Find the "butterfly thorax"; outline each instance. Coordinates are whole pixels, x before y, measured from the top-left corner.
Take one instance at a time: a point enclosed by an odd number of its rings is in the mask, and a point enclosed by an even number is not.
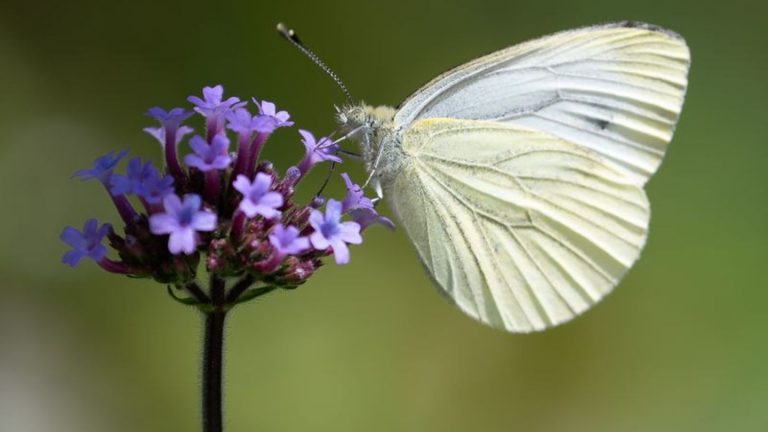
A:
[[[399,170],[404,156],[400,147],[399,134],[394,123],[395,109],[388,106],[373,106],[361,104],[342,107],[338,112],[337,120],[345,132],[349,133],[354,132],[352,136],[358,141],[368,172],[375,172],[375,178],[387,184]]]

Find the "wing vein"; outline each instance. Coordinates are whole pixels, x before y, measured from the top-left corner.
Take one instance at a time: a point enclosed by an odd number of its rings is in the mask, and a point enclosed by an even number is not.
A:
[[[449,187],[432,172],[431,168],[426,165],[422,162],[417,160],[426,174],[439,186],[468,210],[475,220],[477,220],[472,207],[459,195]],[[494,292],[491,288],[492,285],[485,270],[480,264],[479,258],[473,248],[468,248],[473,258],[478,270],[482,274],[486,286],[492,298],[502,320],[506,320],[505,315],[501,313],[498,307],[499,303]],[[531,318],[523,307],[521,301],[513,291],[510,291],[512,295],[523,314],[529,326],[535,327]],[[458,230],[467,244],[471,243],[462,230]],[[450,210],[446,207],[444,203],[440,203],[446,213],[451,214]],[[458,224],[455,220],[453,224]],[[488,254],[492,256],[493,254]]]

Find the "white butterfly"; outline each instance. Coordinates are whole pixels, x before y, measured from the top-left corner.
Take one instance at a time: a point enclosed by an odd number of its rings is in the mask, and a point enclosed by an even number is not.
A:
[[[682,37],[670,31],[642,23],[620,22],[562,32],[517,45],[480,58],[441,75],[413,94],[398,109],[362,105],[346,107],[338,113],[340,122],[351,131],[359,127],[363,156],[375,187],[386,196],[432,278],[463,312],[484,323],[513,332],[531,332],[563,323],[587,310],[613,289],[637,259],[646,240],[650,211],[643,185],[658,168],[679,117],[687,84],[690,53]]]

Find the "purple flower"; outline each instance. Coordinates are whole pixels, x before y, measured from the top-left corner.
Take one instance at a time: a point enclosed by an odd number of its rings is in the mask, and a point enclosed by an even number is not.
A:
[[[228,122],[227,128],[243,136],[250,136],[255,131],[254,118],[248,110],[244,108],[237,108],[230,111],[225,115]]]
[[[260,115],[254,118],[254,123],[255,129],[259,132],[270,134],[279,127],[289,127],[295,123],[290,120],[290,114],[286,111],[276,111],[276,106],[274,103],[264,100],[260,102],[253,97],[253,101],[256,105],[259,111]]]
[[[158,204],[167,196],[174,192],[173,184],[175,180],[170,176],[161,176],[157,170],[153,170],[151,174],[143,180],[135,194],[143,197],[148,204]]]
[[[343,178],[347,188],[347,194],[342,204],[342,214],[357,209],[373,209],[373,203],[369,198],[365,197],[362,188],[358,185],[353,183],[347,173],[342,173],[341,176]]]
[[[142,129],[156,139],[164,148],[165,142],[166,133],[164,127],[149,127]],[[185,126],[181,126],[176,130],[175,137],[175,142],[177,143],[181,141],[183,137],[190,133],[194,131],[191,127]]]
[[[266,281],[279,287],[294,288],[301,284],[326,261],[344,264],[350,261],[350,245],[362,243],[361,232],[376,223],[392,228],[393,222],[377,213],[365,187],[354,183],[348,174],[342,174],[347,190],[338,200],[326,200],[322,195],[327,179],[314,198],[296,189],[302,178],[320,162],[342,163],[342,151],[334,138],[316,136],[306,130],[298,130],[306,152],[284,172],[260,155],[270,137],[278,128],[295,126],[291,115],[270,101],[253,99],[255,107],[245,106],[252,101],[226,96],[221,85],[203,88],[202,93],[188,98],[190,104],[167,110],[154,106],[146,114],[153,118],[144,130],[161,143],[163,162],[153,163],[142,157],[128,157],[126,151],[111,153],[95,160],[93,167],[75,172],[74,177],[100,180],[116,206],[125,228],[119,233],[91,218],[82,228],[66,227],[60,238],[69,245],[62,261],[73,267],[86,258],[94,259],[105,271],[137,277],[150,277],[163,284],[189,282],[198,278],[203,268],[222,277],[240,277],[226,299],[211,299],[188,284],[189,292],[201,302],[228,308],[246,299],[253,280]],[[189,117],[199,114],[205,119],[191,121]],[[299,202],[293,200],[294,195],[310,199]],[[117,165],[126,156],[126,168]],[[201,120],[203,128],[190,127]],[[190,150],[179,148],[188,141]]]
[[[364,231],[369,226],[375,224],[381,224],[391,230],[395,227],[393,222],[389,219],[378,214],[375,209],[372,201],[364,195],[361,187],[353,183],[347,173],[342,173],[341,175],[345,182],[347,189],[347,194],[342,204],[342,214],[349,213],[353,220],[360,225],[360,232]]]
[[[311,132],[304,130],[298,130],[302,137],[302,141],[306,150],[306,154],[299,167],[303,176],[316,164],[323,161],[331,161],[340,163],[343,161],[334,153],[339,149],[338,145],[333,143],[329,138],[323,137],[317,140]]]
[[[142,183],[156,170],[150,162],[143,164],[140,157],[135,157],[130,160],[127,166],[126,175],[112,175],[110,180],[111,190],[111,194],[117,195],[137,193]]]
[[[315,231],[310,236],[310,240],[315,249],[324,250],[331,246],[337,264],[345,264],[349,262],[349,252],[347,244],[358,244],[362,243],[362,239],[360,235],[360,226],[355,222],[341,222],[341,203],[332,199],[327,202],[325,216],[319,210],[312,210],[308,221]]]
[[[65,227],[59,238],[73,249],[67,253],[62,257],[62,262],[72,267],[76,266],[80,261],[84,257],[90,258],[97,262],[102,261],[105,257],[107,252],[106,248],[102,243],[104,237],[108,235],[112,229],[111,225],[107,224],[99,226],[97,219],[90,219],[85,222],[82,232],[72,227]]]
[[[229,154],[229,139],[223,134],[218,134],[213,139],[210,145],[200,136],[195,136],[190,139],[189,144],[195,154],[189,154],[185,156],[184,160],[188,166],[195,167],[203,171],[220,170],[227,169],[233,160]]]
[[[391,230],[394,230],[395,226],[393,222],[386,217],[379,215],[373,207],[369,208],[358,208],[350,211],[350,215],[355,222],[360,225],[360,231],[362,232],[368,227],[374,224],[380,224]]]
[[[202,200],[199,195],[193,194],[184,195],[183,202],[175,193],[164,197],[163,204],[166,213],[152,214],[149,219],[151,232],[156,235],[169,234],[168,249],[173,254],[183,253],[188,254],[194,253],[199,240],[197,231],[212,231],[216,229],[217,218],[215,214],[201,209]]]
[[[228,128],[238,133],[238,144],[237,161],[233,172],[233,176],[243,173],[252,174],[251,163],[252,158],[254,163],[266,138],[265,136],[257,136],[252,142],[252,136],[257,130],[256,117],[253,117],[247,109],[241,108],[237,108],[227,113],[226,117],[228,121]]]
[[[108,186],[114,169],[119,162],[128,152],[124,150],[116,154],[111,152],[94,160],[93,167],[89,169],[78,170],[73,175],[73,177],[78,177],[84,180],[97,179],[102,182],[105,186]]]
[[[233,97],[222,100],[223,96],[223,87],[220,85],[212,87],[205,87],[203,90],[204,99],[194,96],[189,96],[188,101],[196,105],[194,110],[206,118],[206,136],[208,140],[212,140],[215,135],[223,132],[225,116],[231,109],[235,109],[244,106],[247,102],[239,102],[239,98]]]
[[[160,122],[162,128],[156,129],[149,129],[148,132],[160,140],[162,144],[164,152],[166,166],[170,174],[177,179],[182,179],[186,176],[179,163],[177,155],[177,142],[188,132],[188,128],[180,127],[181,123],[194,114],[181,108],[175,108],[167,112],[159,107],[154,107],[149,110],[147,114]]]
[[[142,164],[141,159],[137,157],[128,162],[127,175],[113,175],[111,178],[111,191],[113,195],[129,194],[133,193],[145,199],[147,203],[154,204],[160,203],[164,197],[173,192],[173,186],[174,179],[170,176],[161,176],[159,172],[150,161]]]
[[[236,97],[230,97],[223,101],[222,102],[224,88],[220,84],[213,87],[203,87],[203,100],[196,96],[191,96],[186,99],[197,106],[193,109],[204,117],[209,118],[215,116],[219,116],[235,106],[240,100]]]
[[[129,225],[133,222],[136,215],[135,211],[126,197],[122,195],[115,195],[111,190],[110,184],[114,168],[118,163],[127,153],[127,151],[122,151],[116,155],[111,152],[106,155],[96,159],[91,169],[80,170],[74,173],[72,177],[78,177],[84,180],[94,179],[98,179],[102,184],[110,195],[122,219]]]
[[[242,175],[238,176],[233,185],[243,196],[238,208],[249,217],[255,217],[257,214],[269,219],[280,217],[281,213],[278,209],[284,202],[282,194],[270,190],[272,185],[272,177],[264,173],[258,173],[253,182],[250,182],[246,176]]]
[[[190,117],[194,113],[180,108],[174,108],[167,112],[163,109],[159,107],[153,107],[148,110],[147,115],[159,121],[164,131],[177,131],[183,122]],[[163,134],[163,143],[165,137]]]
[[[281,224],[277,224],[274,228],[273,232],[269,236],[269,240],[279,257],[282,257],[286,255],[293,255],[302,253],[310,249],[310,242],[308,238],[300,235],[300,231],[296,227],[292,226],[285,227]]]

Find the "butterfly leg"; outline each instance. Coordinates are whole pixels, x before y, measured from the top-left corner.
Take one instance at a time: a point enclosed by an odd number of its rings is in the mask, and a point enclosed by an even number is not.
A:
[[[329,168],[325,179],[321,186],[315,195],[317,197],[321,197],[324,190],[328,184],[336,167],[337,162],[333,161],[330,166]]]
[[[384,147],[383,145],[379,147],[375,160],[370,170],[370,174],[362,186],[364,188],[368,186],[376,175],[377,169],[380,162],[383,154]],[[378,188],[377,194],[381,198],[380,185]],[[366,138],[367,141],[367,135]]]
[[[363,160],[363,158],[361,154],[354,152],[349,151],[342,149],[338,149],[338,153],[350,159],[358,162]]]
[[[332,162],[328,170],[325,180],[316,194],[316,197],[320,197],[329,182],[334,171],[336,167],[336,162]],[[362,127],[358,127],[347,133],[341,137],[333,141],[332,141],[331,145],[336,145],[341,142],[351,137],[359,131]],[[348,151],[342,149],[338,149],[337,152],[351,159],[358,161],[362,159],[362,156],[356,153]],[[331,138],[336,132],[331,134]]]
[[[376,197],[372,199],[371,200],[375,207],[377,206],[379,202],[383,199],[383,191],[380,182],[376,181],[375,181],[373,185],[374,191],[376,193]]]

